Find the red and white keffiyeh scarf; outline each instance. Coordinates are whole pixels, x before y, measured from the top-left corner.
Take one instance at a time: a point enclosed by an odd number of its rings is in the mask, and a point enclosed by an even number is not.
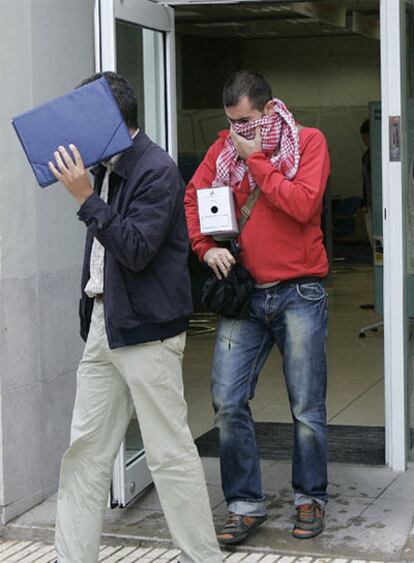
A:
[[[257,127],[261,126],[262,148],[267,154],[272,154],[270,160],[273,166],[278,169],[289,179],[293,179],[297,172],[300,158],[299,151],[299,136],[296,122],[286,106],[281,100],[273,97],[274,111],[271,115],[267,115],[247,123],[232,123],[232,129],[247,139],[251,139],[255,137]],[[216,176],[213,182],[213,187],[224,186],[230,186],[234,189],[236,185],[240,183],[247,172],[251,191],[255,188],[256,184],[246,164],[239,156],[229,135],[225,142],[224,146],[217,159]]]

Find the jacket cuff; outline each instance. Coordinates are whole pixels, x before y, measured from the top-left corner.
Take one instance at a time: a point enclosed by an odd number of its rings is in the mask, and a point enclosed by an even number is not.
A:
[[[77,213],[79,219],[85,223],[87,227],[92,226],[93,222],[97,230],[103,229],[110,218],[109,207],[97,193],[93,193],[84,201]]]

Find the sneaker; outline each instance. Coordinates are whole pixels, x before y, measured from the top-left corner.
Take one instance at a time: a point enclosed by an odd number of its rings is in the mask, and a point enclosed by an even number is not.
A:
[[[324,530],[324,511],[318,503],[314,502],[309,504],[303,504],[296,507],[296,517],[294,527],[292,533],[295,538],[300,539],[308,539],[316,536]]]
[[[227,518],[221,531],[217,534],[217,538],[220,543],[228,545],[240,543],[246,539],[250,533],[266,520],[267,516],[252,516],[229,513],[228,518]]]

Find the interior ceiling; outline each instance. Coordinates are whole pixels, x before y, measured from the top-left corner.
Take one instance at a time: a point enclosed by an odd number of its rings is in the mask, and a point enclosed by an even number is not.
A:
[[[311,2],[281,1],[244,1],[225,0],[212,4],[207,0],[155,0],[164,4],[169,4],[175,7],[176,19],[176,30],[182,33],[212,38],[227,37],[234,37],[247,39],[266,38],[283,38],[346,35],[357,34],[379,39],[379,0],[335,0]]]

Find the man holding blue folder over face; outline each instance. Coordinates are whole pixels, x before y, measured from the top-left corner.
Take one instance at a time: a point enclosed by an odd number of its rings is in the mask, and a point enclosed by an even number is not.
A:
[[[73,145],[56,147],[48,165],[55,178],[62,182],[79,204],[78,217],[87,227],[80,308],[81,332],[86,344],[77,375],[77,391],[73,415],[70,445],[63,458],[57,506],[56,543],[59,563],[96,563],[114,461],[135,406],[145,447],[147,459],[174,542],[182,551],[181,562],[220,563],[222,559],[215,535],[203,471],[186,419],[187,409],[183,394],[181,365],[188,319],[191,312],[190,284],[187,268],[188,240],[183,206],[184,186],[176,166],[165,151],[155,144],[137,126],[137,100],[129,84],[118,74],[106,72],[84,81],[90,83],[103,76],[109,84],[132,138],[132,146],[94,168],[95,185],[92,189],[79,149]]]

